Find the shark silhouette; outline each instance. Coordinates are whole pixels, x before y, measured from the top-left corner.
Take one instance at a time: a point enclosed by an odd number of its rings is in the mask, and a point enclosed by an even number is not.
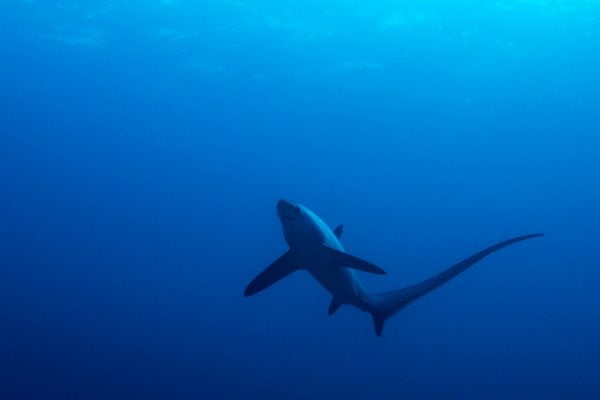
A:
[[[332,231],[320,217],[304,206],[282,199],[277,202],[277,211],[289,249],[249,283],[244,292],[246,297],[262,291],[283,278],[300,269],[306,270],[333,296],[328,311],[331,316],[343,304],[351,305],[372,315],[376,335],[381,336],[385,321],[410,303],[452,279],[468,268],[492,253],[515,243],[544,235],[534,234],[516,237],[493,245],[465,259],[457,264],[422,282],[399,290],[376,294],[368,294],[352,270],[357,270],[384,275],[385,271],[377,266],[347,253],[340,241],[343,229],[342,224]]]

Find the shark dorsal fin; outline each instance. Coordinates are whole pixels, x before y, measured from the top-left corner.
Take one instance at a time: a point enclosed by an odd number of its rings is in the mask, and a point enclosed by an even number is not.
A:
[[[335,235],[338,239],[341,238],[343,232],[344,226],[343,224],[339,224],[333,231]]]

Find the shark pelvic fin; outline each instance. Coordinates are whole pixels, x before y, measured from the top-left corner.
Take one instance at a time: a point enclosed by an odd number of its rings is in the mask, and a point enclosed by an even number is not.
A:
[[[379,337],[382,335],[385,321],[385,317],[379,314],[380,313],[373,312],[372,315],[373,322],[376,335]]]
[[[338,299],[339,298],[333,297],[328,309],[328,315],[333,315],[340,307],[343,303]]]

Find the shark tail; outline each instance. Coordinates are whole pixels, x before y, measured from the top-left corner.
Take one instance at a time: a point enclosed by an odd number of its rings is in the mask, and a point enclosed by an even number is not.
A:
[[[436,275],[419,283],[399,290],[376,294],[371,296],[372,303],[369,311],[372,315],[376,336],[382,336],[385,321],[410,303],[442,285],[455,277],[487,256],[495,252],[512,244],[537,237],[543,236],[543,234],[531,234],[513,238],[496,244],[478,252]]]

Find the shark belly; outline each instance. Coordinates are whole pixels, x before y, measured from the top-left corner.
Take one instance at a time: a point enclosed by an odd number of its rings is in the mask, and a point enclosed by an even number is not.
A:
[[[343,304],[349,304],[355,306],[364,311],[370,309],[371,302],[356,277],[353,271],[348,268],[331,265],[320,265],[307,268],[308,272],[338,301]]]

